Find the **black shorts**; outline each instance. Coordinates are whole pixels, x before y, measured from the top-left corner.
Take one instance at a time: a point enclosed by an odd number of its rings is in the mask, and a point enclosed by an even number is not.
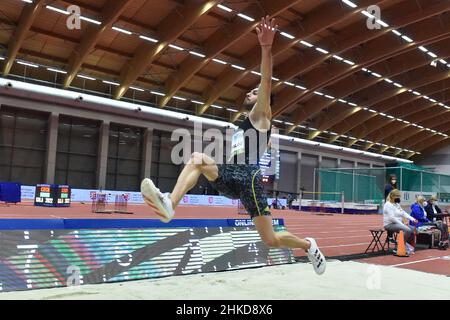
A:
[[[218,178],[213,182],[211,184],[220,194],[232,199],[239,199],[252,218],[262,215],[270,215],[270,211],[268,206],[267,199],[264,194],[260,169],[257,165],[235,164],[218,164]]]

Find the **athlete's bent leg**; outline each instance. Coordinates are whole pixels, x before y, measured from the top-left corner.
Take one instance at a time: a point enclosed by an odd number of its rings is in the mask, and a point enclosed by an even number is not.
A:
[[[253,221],[260,236],[262,240],[266,245],[270,247],[281,248],[300,248],[306,251],[310,248],[310,244],[307,240],[301,239],[294,235],[290,233],[285,231],[281,232],[277,232],[273,231],[272,218],[269,214],[264,216],[258,216],[253,218]]]
[[[188,162],[183,169],[171,194],[170,193],[170,197],[174,209],[179,203],[185,194],[191,189],[195,186],[201,174],[203,174],[210,182],[215,181],[218,177],[218,168],[214,160],[208,156],[202,153],[198,153],[194,152]]]
[[[317,274],[324,274],[326,267],[326,259],[319,249],[314,239],[312,238],[301,239],[288,232],[274,232],[272,223],[272,219],[270,215],[254,216],[253,221],[260,236],[264,243],[269,247],[284,248],[300,248],[306,251],[309,259],[312,262],[314,269]]]
[[[194,187],[200,175],[203,174],[210,181],[215,181],[218,177],[218,168],[213,159],[201,153],[193,153],[188,163],[187,163],[178,179],[172,194],[168,193],[163,194],[154,184],[149,178],[144,179],[141,184],[141,191],[144,201],[150,206],[163,222],[169,222],[174,216],[176,207],[182,198],[190,189]]]

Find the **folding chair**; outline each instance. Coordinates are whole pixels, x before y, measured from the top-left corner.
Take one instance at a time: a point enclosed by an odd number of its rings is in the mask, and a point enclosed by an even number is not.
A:
[[[375,252],[375,248],[378,251],[384,251],[384,246],[381,242],[381,237],[385,230],[383,229],[372,229],[368,231],[370,231],[372,235],[372,240],[367,248],[365,252],[366,253],[370,250],[372,251],[370,252]]]

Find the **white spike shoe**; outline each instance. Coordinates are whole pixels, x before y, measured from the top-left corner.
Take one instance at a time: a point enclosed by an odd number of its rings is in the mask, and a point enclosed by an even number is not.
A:
[[[326,266],[326,261],[325,257],[321,252],[318,247],[316,241],[312,238],[306,238],[305,240],[309,241],[310,243],[310,247],[307,252],[309,260],[312,262],[315,272],[319,275],[323,274],[325,272]]]
[[[145,178],[141,184],[141,193],[145,202],[151,207],[153,208],[155,212],[158,216],[160,220],[166,223],[173,219],[174,211],[172,207],[172,203],[168,193],[163,194],[154,184],[151,179]]]

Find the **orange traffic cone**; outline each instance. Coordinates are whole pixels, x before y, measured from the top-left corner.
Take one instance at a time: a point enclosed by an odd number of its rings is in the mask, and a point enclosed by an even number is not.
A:
[[[407,257],[409,256],[406,251],[405,241],[404,238],[404,234],[403,230],[401,230],[397,238],[397,251],[395,255],[401,257]]]
[[[404,230],[401,230],[398,235],[397,240],[397,252],[395,255],[398,257],[409,257],[408,253],[406,253],[405,237],[403,231]]]

